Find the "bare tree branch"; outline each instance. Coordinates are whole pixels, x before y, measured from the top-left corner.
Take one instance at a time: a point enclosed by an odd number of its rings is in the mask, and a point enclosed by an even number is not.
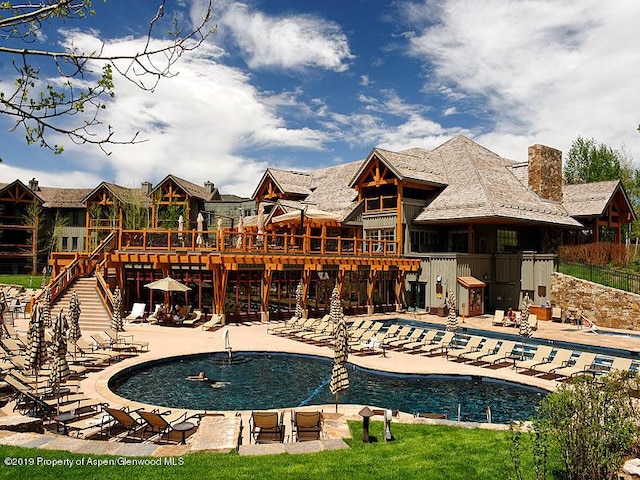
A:
[[[99,116],[115,95],[114,72],[143,90],[152,92],[161,80],[177,75],[172,68],[185,53],[197,49],[215,29],[211,24],[211,0],[200,23],[187,32],[183,32],[175,18],[167,39],[156,39],[154,35],[160,19],[164,17],[166,0],[160,0],[154,17],[150,20],[144,47],[139,51],[122,54],[105,54],[105,43],[93,52],[78,51],[72,46],[63,51],[56,51],[0,45],[0,54],[12,57],[17,76],[13,88],[8,91],[0,91],[0,113],[14,118],[15,122],[11,130],[24,129],[27,143],[39,145],[61,154],[63,146],[50,143],[47,137],[51,133],[65,135],[74,143],[98,145],[107,155],[109,145],[131,144],[144,141],[137,132],[122,140],[116,138],[112,125],[104,125]],[[72,18],[82,19],[93,13],[90,0],[61,0],[21,5],[0,1],[0,39],[32,43],[47,22]],[[43,82],[39,65],[54,67],[60,78]],[[91,69],[101,65],[98,80],[88,80],[97,73]],[[80,121],[76,126],[68,126],[68,120],[76,116]]]

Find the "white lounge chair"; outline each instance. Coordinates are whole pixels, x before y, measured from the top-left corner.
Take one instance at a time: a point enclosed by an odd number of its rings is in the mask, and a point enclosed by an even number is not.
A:
[[[129,322],[134,322],[137,320],[143,319],[146,307],[146,303],[134,303],[131,310],[130,314],[125,317],[125,320]]]
[[[202,330],[210,330],[214,329],[219,328],[222,326],[222,315],[216,314],[212,314],[211,318],[206,322],[202,325]]]

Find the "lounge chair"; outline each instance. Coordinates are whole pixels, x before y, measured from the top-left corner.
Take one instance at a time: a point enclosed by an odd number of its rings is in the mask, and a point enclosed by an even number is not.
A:
[[[321,411],[310,412],[296,411],[291,411],[292,425],[292,433],[294,441],[304,441],[319,440],[321,437],[323,426],[323,419]]]
[[[167,315],[166,310],[164,304],[156,304],[155,309],[153,313],[147,317],[147,321],[151,324],[158,323],[163,323],[167,320]]]
[[[403,346],[410,343],[417,342],[422,337],[425,332],[425,330],[421,328],[415,328],[406,338],[402,339],[394,340],[386,343],[387,348],[394,349],[402,349]]]
[[[93,347],[88,341],[81,337],[74,342],[70,341],[68,343],[68,352],[73,354],[74,348],[83,356],[94,356],[98,358],[103,358],[107,363],[111,363],[112,360],[119,360],[123,358],[122,352]],[[129,356],[128,354],[123,356]]]
[[[516,373],[519,369],[524,370],[529,370],[540,364],[549,362],[551,359],[550,355],[553,349],[553,347],[546,345],[541,345],[537,347],[537,348],[532,358],[528,359],[518,360],[515,363],[515,367]]]
[[[554,369],[562,367],[568,365],[570,360],[574,354],[574,350],[562,349],[558,349],[555,353],[553,357],[547,362],[542,363],[535,366],[531,368],[537,375],[543,374],[545,375],[551,373]]]
[[[633,360],[629,358],[615,357],[612,362],[609,368],[608,372],[621,371],[630,371],[633,363]]]
[[[431,355],[439,350],[444,354],[445,350],[455,338],[455,332],[445,332],[440,339],[441,340],[433,341],[428,345],[422,346],[419,350],[421,355]]]
[[[252,412],[250,420],[250,434],[256,444],[271,443],[283,443],[285,436],[285,428],[283,422],[283,414],[276,412]]]
[[[382,343],[384,339],[385,333],[379,332],[376,334],[366,342],[351,346],[350,349],[350,353],[359,356],[371,355],[380,354],[385,354],[385,350]]]
[[[494,354],[496,351],[499,341],[498,339],[491,338],[487,338],[480,348],[474,351],[458,355],[458,359],[459,359],[465,362],[469,361],[473,362],[478,360],[484,356]]]
[[[167,443],[180,443],[187,437],[194,433],[197,429],[199,424],[200,416],[196,415],[189,416],[185,413],[178,414],[172,416],[170,411],[162,413],[157,411],[146,411],[141,409],[136,412],[141,418],[145,425],[142,432],[143,437],[150,429],[151,436],[146,439],[150,441],[160,442],[164,436]],[[183,427],[190,427],[191,427],[183,431]]]
[[[596,359],[596,354],[589,352],[582,352],[578,358],[571,364],[554,369],[550,372],[557,377],[563,377],[564,380],[580,374],[586,373],[590,370]]]
[[[134,303],[131,311],[124,319],[125,321],[130,322],[134,322],[137,320],[142,320],[144,317],[146,307],[146,303]]]
[[[207,321],[203,323],[201,327],[203,331],[206,330],[212,330],[220,328],[222,325],[222,316],[218,314],[212,314],[211,318]]]
[[[192,312],[189,318],[188,318],[182,322],[182,326],[192,326],[194,325],[201,320],[202,316],[202,311],[198,309],[197,309]]]
[[[438,335],[441,332],[437,330],[427,330],[423,336],[417,340],[408,342],[402,344],[399,349],[404,352],[414,352],[420,350],[421,348],[429,346],[434,344]]]
[[[142,436],[142,432],[145,426],[141,419],[136,419],[131,414],[139,410],[131,410],[126,406],[120,409],[105,407],[104,410],[114,421],[107,432],[108,437],[117,436],[120,440],[130,436],[134,436],[136,432],[140,433],[140,439]]]
[[[504,324],[505,315],[504,310],[496,310],[492,321],[492,325],[497,326],[503,326]]]
[[[512,360],[512,357],[516,344],[514,341],[504,340],[496,353],[480,357],[478,361],[485,365],[486,367],[504,364]]]
[[[273,334],[277,335],[279,331],[291,328],[297,325],[300,319],[296,316],[292,316],[290,319],[285,321],[284,325],[280,325],[280,326],[269,329],[267,329],[267,333],[269,334]]]
[[[148,351],[149,347],[149,342],[147,341],[135,340],[133,335],[128,334],[124,334],[121,332],[116,332],[112,330],[104,330],[103,332],[112,342],[112,348],[114,344],[118,347],[133,347],[137,351],[141,352],[144,351]]]
[[[461,355],[472,352],[477,351],[484,338],[477,336],[471,336],[466,345],[459,349],[446,349],[446,355],[447,359],[453,358],[457,358]]]
[[[562,311],[561,307],[552,307],[551,317],[551,321],[555,322],[559,322],[562,323],[563,319],[562,315]]]
[[[392,342],[406,339],[411,333],[414,327],[410,326],[403,326],[399,329],[395,329],[392,333],[386,336],[384,340],[385,348]]]

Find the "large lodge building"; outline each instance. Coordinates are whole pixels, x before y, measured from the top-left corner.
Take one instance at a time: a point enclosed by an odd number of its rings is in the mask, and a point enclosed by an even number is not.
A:
[[[79,277],[95,276],[97,289],[107,309],[111,310],[115,286],[123,292],[125,311],[136,301],[152,306],[167,299],[160,293],[142,287],[151,281],[170,276],[192,287],[183,300],[207,313],[223,314],[227,321],[288,318],[294,311],[296,286],[302,281],[304,307],[310,317],[328,312],[331,290],[338,284],[346,314],[402,309],[442,311],[448,290],[460,294],[460,313],[468,315],[519,304],[525,292],[537,303],[546,303],[560,244],[606,241],[620,242],[624,226],[635,220],[635,213],[619,180],[578,185],[562,185],[562,152],[539,144],[529,148],[527,163],[517,163],[501,157],[461,135],[431,150],[417,148],[396,152],[375,148],[363,160],[311,171],[266,170],[250,199],[221,194],[210,181],[198,185],[170,174],[154,187],[146,181],[140,188],[129,188],[105,182],[92,189],[66,189],[41,187],[36,180],[0,184],[0,272],[38,274],[47,263],[53,272],[50,285],[55,298]]]

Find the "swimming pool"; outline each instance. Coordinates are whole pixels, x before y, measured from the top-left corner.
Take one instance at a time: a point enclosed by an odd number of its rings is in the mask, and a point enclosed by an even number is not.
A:
[[[233,361],[229,362],[226,353],[200,354],[137,366],[120,373],[111,379],[109,386],[116,394],[131,400],[171,408],[232,411],[284,408],[335,403],[335,397],[330,393],[328,385],[331,377],[332,360],[327,358],[292,354],[239,352],[234,354]],[[359,404],[411,412],[445,413],[449,419],[457,419],[459,407],[461,420],[481,422],[486,421],[486,410],[490,407],[493,421],[497,423],[529,419],[534,413],[536,406],[547,392],[537,389],[484,378],[429,375],[401,375],[363,369],[349,364],[350,389],[339,397],[340,403]],[[185,377],[204,371],[211,382],[190,381]]]

